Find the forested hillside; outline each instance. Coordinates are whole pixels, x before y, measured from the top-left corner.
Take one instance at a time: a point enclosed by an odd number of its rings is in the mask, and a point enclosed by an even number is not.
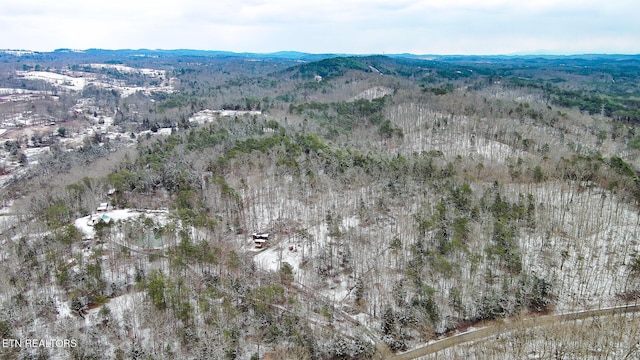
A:
[[[0,108],[4,130],[2,190],[0,328],[3,338],[76,339],[78,346],[61,348],[1,348],[5,358],[144,359],[386,359],[440,337],[498,322],[634,304],[640,296],[640,184],[637,170],[640,166],[640,58],[630,56],[516,57],[306,56],[297,53],[266,56],[191,52],[109,52],[96,50],[78,54],[64,51],[20,56],[0,55]],[[504,331],[504,344],[525,340],[525,345],[473,350],[476,358],[543,357],[560,348],[567,357],[601,357],[638,354],[629,337],[607,342],[612,331],[604,319],[588,336],[563,323]],[[461,347],[445,354],[462,358],[472,350]],[[636,316],[626,314],[625,323],[638,325]],[[264,244],[256,234],[270,234]]]

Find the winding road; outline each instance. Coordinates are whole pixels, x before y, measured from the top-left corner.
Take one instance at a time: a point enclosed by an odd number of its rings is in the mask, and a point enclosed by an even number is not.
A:
[[[474,330],[463,333],[440,340],[394,356],[391,360],[411,360],[435,353],[450,347],[470,342],[484,339],[513,329],[525,327],[537,327],[559,322],[563,322],[602,316],[608,316],[629,313],[640,312],[640,305],[626,305],[617,307],[553,315],[534,317],[511,322],[500,322],[495,325]]]

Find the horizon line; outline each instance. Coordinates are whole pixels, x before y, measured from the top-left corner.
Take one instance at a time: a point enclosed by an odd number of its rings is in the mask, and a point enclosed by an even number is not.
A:
[[[489,53],[485,54],[477,53],[416,53],[406,52],[356,53],[334,52],[311,52],[295,50],[283,50],[260,52],[262,51],[240,51],[213,49],[179,48],[157,48],[153,49],[149,48],[87,48],[83,49],[62,47],[51,50],[42,50],[2,48],[0,52],[54,53],[67,51],[71,52],[106,51],[132,51],[165,52],[190,51],[197,52],[213,52],[244,55],[267,55],[287,53],[292,53],[306,55],[366,56],[412,56],[421,57],[425,56],[434,57],[450,57],[454,56],[459,57],[489,57],[544,56],[570,57],[589,56],[639,56],[640,52],[635,53],[619,52],[593,52],[571,53],[563,53],[539,51],[504,53]]]

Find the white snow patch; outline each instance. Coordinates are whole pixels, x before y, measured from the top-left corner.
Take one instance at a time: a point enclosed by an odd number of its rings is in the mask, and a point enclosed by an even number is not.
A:
[[[620,301],[617,296],[625,293],[635,286],[635,281],[630,275],[631,254],[640,251],[640,247],[636,240],[640,234],[640,227],[637,210],[627,204],[614,193],[600,188],[589,188],[581,190],[577,183],[570,186],[560,183],[546,183],[542,185],[524,185],[511,187],[512,195],[530,193],[534,195],[538,209],[537,221],[538,227],[537,234],[548,233],[545,237],[522,234],[519,240],[519,245],[523,254],[523,267],[538,276],[552,282],[554,294],[557,294],[556,311],[560,313],[590,308],[617,305]]]
[[[115,64],[94,64],[96,63],[88,65],[92,68],[103,69],[113,69],[118,71],[122,73],[137,73],[145,75],[152,77],[166,77],[166,70],[161,70],[145,68],[133,68],[128,66]]]
[[[206,109],[194,114],[188,121],[193,122],[200,124],[204,124],[215,121],[215,119],[222,116],[223,117],[241,116],[248,115],[260,115],[263,113],[260,111],[255,111],[233,110],[214,110]]]
[[[113,89],[121,93],[121,97],[127,97],[138,92],[142,92],[148,95],[154,92],[165,92],[170,93],[174,92],[172,80],[167,78],[166,70],[142,69],[136,69],[120,65],[92,64],[91,67],[112,68],[125,73],[137,73],[154,78],[161,79],[161,83],[156,86],[126,86],[125,81],[111,79],[103,75],[86,72],[58,70],[68,75],[46,71],[16,71],[16,75],[24,79],[41,80],[62,88],[75,91],[82,91],[88,84],[107,89]]]
[[[255,255],[254,260],[258,267],[266,271],[278,271],[283,263],[285,262],[291,265],[295,276],[300,270],[300,265],[303,259],[304,252],[302,243],[293,239],[290,239],[273,245]],[[249,245],[253,247],[253,242]]]
[[[85,86],[87,82],[85,78],[80,78],[44,71],[17,71],[16,74],[21,77],[26,79],[37,80],[42,80],[54,85],[57,85],[70,90],[78,91],[82,90]]]
[[[85,238],[90,239],[95,238],[95,230],[93,226],[89,224],[92,217],[106,215],[113,221],[120,221],[138,217],[142,215],[151,216],[157,221],[162,224],[166,224],[167,220],[168,211],[158,210],[154,211],[146,210],[118,209],[85,216],[77,219],[74,221],[74,225],[83,233]]]
[[[39,94],[43,93],[42,91],[13,88],[0,88],[0,95],[5,95],[26,94]]]
[[[173,128],[159,128],[157,132],[158,135],[169,136],[172,134],[173,130]]]
[[[335,280],[335,282],[326,289],[321,290],[320,293],[325,297],[332,300],[335,303],[339,303],[343,302],[348,299],[351,289],[348,285],[346,281],[341,281],[338,279]]]
[[[398,126],[402,129],[404,135],[402,143],[398,149],[406,154],[420,153],[435,150],[441,151],[446,157],[467,156],[471,155],[481,161],[498,162],[504,162],[510,157],[524,156],[524,152],[504,143],[491,139],[487,136],[481,136],[481,134],[495,134],[499,133],[497,126],[487,119],[475,120],[465,116],[446,114],[431,109],[422,104],[402,104],[390,110],[388,117]]]
[[[384,97],[384,96],[393,94],[394,90],[392,88],[383,86],[378,86],[365,90],[354,97],[353,100],[357,100],[362,99],[371,100]]]
[[[70,318],[74,317],[68,304],[68,302],[64,301],[64,302],[59,300],[57,297],[55,301],[58,314],[57,317],[60,321],[60,319]]]
[[[95,324],[100,322],[99,313],[103,306],[107,306],[114,320],[121,322],[125,320],[127,310],[134,313],[138,311],[144,302],[145,292],[136,292],[125,294],[112,298],[106,303],[100,307],[90,310],[86,316],[85,314],[85,321],[90,324]]]

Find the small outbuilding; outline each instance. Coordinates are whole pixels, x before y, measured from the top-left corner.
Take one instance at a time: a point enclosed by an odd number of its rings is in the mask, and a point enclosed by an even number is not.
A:
[[[111,207],[109,203],[105,202],[101,203],[100,204],[97,208],[98,213],[99,212],[103,212],[106,211],[111,210]]]
[[[255,233],[251,235],[254,241],[255,248],[262,248],[266,247],[269,239],[269,234],[267,233]]]

